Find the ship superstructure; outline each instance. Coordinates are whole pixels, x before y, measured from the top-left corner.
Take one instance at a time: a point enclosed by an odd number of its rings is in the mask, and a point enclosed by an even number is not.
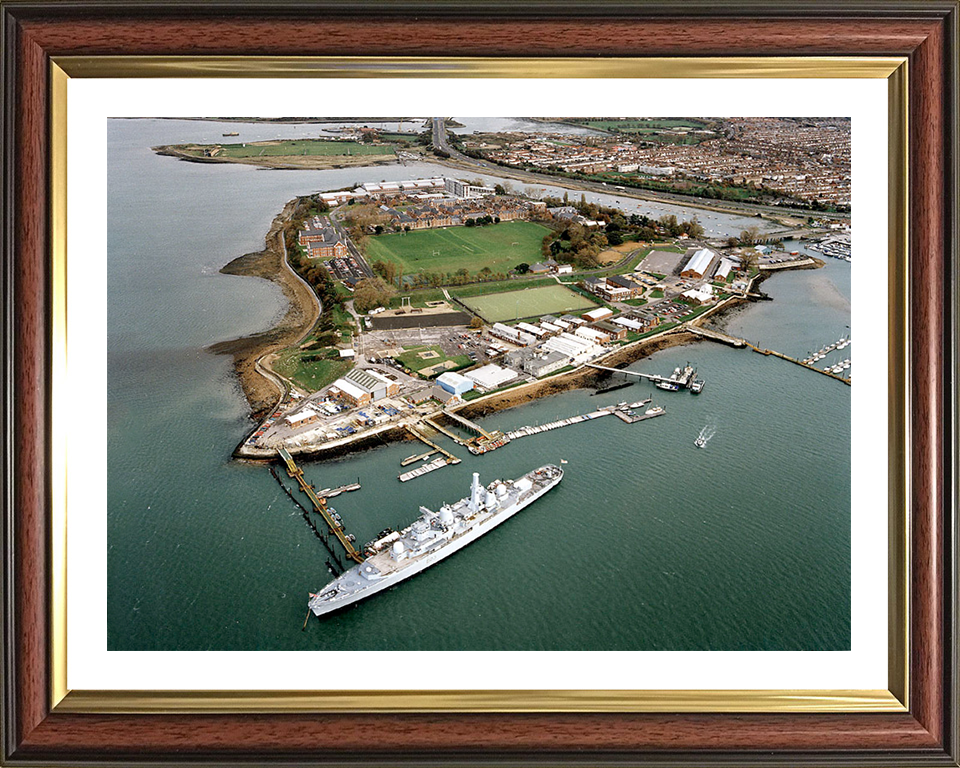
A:
[[[545,465],[512,481],[497,480],[484,487],[480,482],[478,473],[474,473],[470,495],[453,504],[444,504],[436,512],[420,506],[420,516],[403,531],[386,531],[366,548],[368,558],[346,571],[316,594],[310,595],[309,608],[315,615],[320,616],[378,593],[421,571],[457,551],[538,499],[558,484],[563,476],[563,470],[555,465]]]

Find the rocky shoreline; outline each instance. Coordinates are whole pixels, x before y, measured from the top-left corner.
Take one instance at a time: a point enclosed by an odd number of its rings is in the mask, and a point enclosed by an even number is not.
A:
[[[208,349],[216,354],[228,354],[233,356],[234,365],[242,389],[251,409],[251,417],[256,420],[276,406],[285,393],[286,384],[269,366],[271,356],[297,343],[312,330],[320,315],[320,304],[314,292],[294,273],[284,259],[283,234],[284,227],[297,213],[299,198],[289,202],[273,221],[265,239],[265,248],[261,251],[247,254],[231,261],[219,271],[224,274],[259,277],[278,284],[288,303],[286,312],[276,325],[266,331],[213,345]]]

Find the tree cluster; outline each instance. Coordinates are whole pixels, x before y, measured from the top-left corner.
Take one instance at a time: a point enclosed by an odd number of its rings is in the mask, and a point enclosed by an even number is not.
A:
[[[542,252],[545,257],[551,257],[558,261],[573,264],[580,268],[590,269],[599,265],[598,257],[601,252],[608,244],[607,236],[601,232],[591,231],[578,223],[571,221],[562,221],[557,230],[545,236],[542,246]]]
[[[508,279],[508,274],[501,272],[494,272],[489,267],[485,267],[477,274],[473,276],[467,268],[461,268],[454,272],[436,272],[426,271],[408,277],[416,286],[437,288],[446,285],[462,285],[481,282],[502,281]]]
[[[361,246],[369,232],[375,232],[377,227],[381,227],[381,231],[391,223],[391,217],[387,214],[380,210],[378,206],[371,204],[358,204],[351,207],[343,218],[343,223],[348,229],[355,244]]]
[[[694,239],[698,239],[703,236],[704,232],[703,227],[699,223],[696,216],[689,220],[678,221],[676,215],[667,215],[661,216],[658,222],[662,230],[671,236],[676,237],[685,234]]]
[[[388,284],[399,287],[403,277],[403,271],[401,266],[392,261],[377,260],[372,263],[371,267],[375,273],[384,279]]]
[[[388,285],[383,279],[376,277],[362,280],[357,283],[354,293],[354,307],[359,312],[366,312],[378,306],[383,306],[389,303],[390,299],[396,294],[396,290],[392,285]]]
[[[500,223],[500,217],[496,216],[485,215],[473,218],[468,218],[464,223],[466,227],[484,226],[496,223]]]

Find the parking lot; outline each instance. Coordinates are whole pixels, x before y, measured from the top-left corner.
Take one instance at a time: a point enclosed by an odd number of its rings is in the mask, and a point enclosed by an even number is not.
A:
[[[478,331],[469,330],[463,326],[446,326],[442,327],[401,329],[365,332],[362,336],[362,353],[365,358],[372,361],[393,358],[403,353],[405,348],[428,347],[439,347],[444,355],[451,358],[466,355],[476,362],[481,362],[487,358],[486,349],[490,345],[482,342]]]
[[[664,275],[668,276],[679,272],[680,265],[686,258],[685,253],[659,250],[653,250],[645,257],[639,266],[645,271]]]
[[[329,259],[325,264],[330,273],[335,279],[344,280],[351,278],[358,280],[367,277],[352,256]]]

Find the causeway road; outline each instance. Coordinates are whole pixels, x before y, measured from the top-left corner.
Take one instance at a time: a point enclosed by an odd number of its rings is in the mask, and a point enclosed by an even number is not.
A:
[[[444,117],[432,117],[432,139],[434,147],[450,154],[450,161],[439,158],[438,162],[461,168],[466,167],[501,177],[510,178],[534,185],[551,185],[577,190],[596,192],[618,197],[627,197],[647,201],[668,203],[682,206],[749,216],[763,213],[782,216],[807,218],[812,211],[779,206],[756,204],[738,204],[727,201],[706,201],[700,198],[650,190],[627,189],[623,190],[596,182],[558,177],[495,164],[485,160],[473,158],[463,154],[450,144]],[[849,219],[849,214],[817,212],[816,217],[823,219]]]

